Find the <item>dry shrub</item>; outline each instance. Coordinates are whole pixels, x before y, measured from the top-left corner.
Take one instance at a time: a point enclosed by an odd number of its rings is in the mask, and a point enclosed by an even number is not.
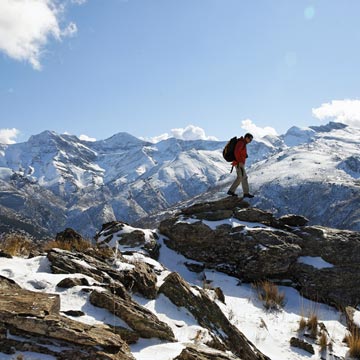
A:
[[[48,251],[54,248],[56,248],[69,251],[75,251],[82,252],[92,246],[90,242],[86,240],[82,239],[77,239],[75,240],[67,241],[51,240],[46,243],[43,247],[43,251]]]
[[[16,233],[11,233],[3,235],[0,241],[0,249],[6,253],[13,256],[20,256],[27,257],[30,253],[35,247],[34,243],[29,238],[24,235]]]
[[[319,341],[320,350],[323,351],[327,348],[328,344],[328,339],[327,334],[323,331],[322,331],[320,336]]]
[[[359,359],[360,357],[360,337],[359,330],[357,329],[352,329],[345,337],[344,341],[346,342],[349,348],[349,355],[352,357]]]
[[[312,314],[309,318],[306,325],[308,330],[310,331],[310,334],[312,338],[316,338],[317,337],[318,329],[318,318],[316,314]]]
[[[299,322],[299,331],[301,331],[305,330],[307,323],[307,322],[303,316],[302,316]]]
[[[284,293],[280,293],[277,285],[269,281],[263,281],[255,284],[255,288],[257,292],[258,298],[263,302],[264,306],[267,310],[278,310],[283,307],[284,307],[286,302]]]

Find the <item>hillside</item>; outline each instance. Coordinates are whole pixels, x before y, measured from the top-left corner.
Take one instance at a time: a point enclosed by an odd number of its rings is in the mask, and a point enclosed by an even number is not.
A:
[[[360,233],[307,225],[307,218],[296,215],[278,216],[250,206],[247,202],[229,197],[218,201],[201,203],[179,210],[176,214],[163,220],[158,228],[146,229],[136,228],[121,222],[105,223],[95,237],[98,246],[77,250],[82,237],[69,229],[57,235],[57,245],[72,245],[72,251],[51,247],[46,250],[32,250],[29,257],[11,257],[4,248],[0,258],[0,330],[0,358],[5,360],[23,355],[27,359],[78,359],[181,360],[240,360],[349,359],[350,349],[343,341],[344,337],[360,325],[360,313],[356,308],[360,294],[357,284],[358,275]],[[274,297],[264,297],[263,284],[272,284],[278,295]]]

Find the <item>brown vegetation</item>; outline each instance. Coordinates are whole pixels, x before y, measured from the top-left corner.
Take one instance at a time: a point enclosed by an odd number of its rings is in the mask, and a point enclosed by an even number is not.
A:
[[[258,297],[263,303],[265,308],[269,310],[271,309],[275,310],[279,310],[280,308],[284,307],[285,303],[285,293],[280,293],[277,285],[269,281],[263,281],[255,284],[254,286],[256,290]]]

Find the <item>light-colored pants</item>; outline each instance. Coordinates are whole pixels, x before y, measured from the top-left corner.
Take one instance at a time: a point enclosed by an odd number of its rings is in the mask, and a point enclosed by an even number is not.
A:
[[[245,164],[240,163],[235,167],[237,174],[237,176],[235,180],[231,186],[229,190],[230,191],[234,193],[239,185],[242,184],[243,193],[248,195],[249,191],[248,179],[247,174],[244,165]]]

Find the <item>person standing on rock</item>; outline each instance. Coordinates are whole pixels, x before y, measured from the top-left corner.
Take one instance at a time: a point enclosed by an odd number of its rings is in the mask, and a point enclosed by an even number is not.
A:
[[[248,157],[247,152],[246,146],[252,141],[253,135],[247,132],[244,137],[239,138],[236,144],[234,151],[235,160],[232,162],[232,166],[236,169],[237,176],[235,180],[231,186],[227,194],[231,196],[239,196],[235,192],[240,183],[242,184],[243,193],[243,197],[252,198],[255,196],[249,193],[249,188],[248,179],[245,167],[246,158]]]

